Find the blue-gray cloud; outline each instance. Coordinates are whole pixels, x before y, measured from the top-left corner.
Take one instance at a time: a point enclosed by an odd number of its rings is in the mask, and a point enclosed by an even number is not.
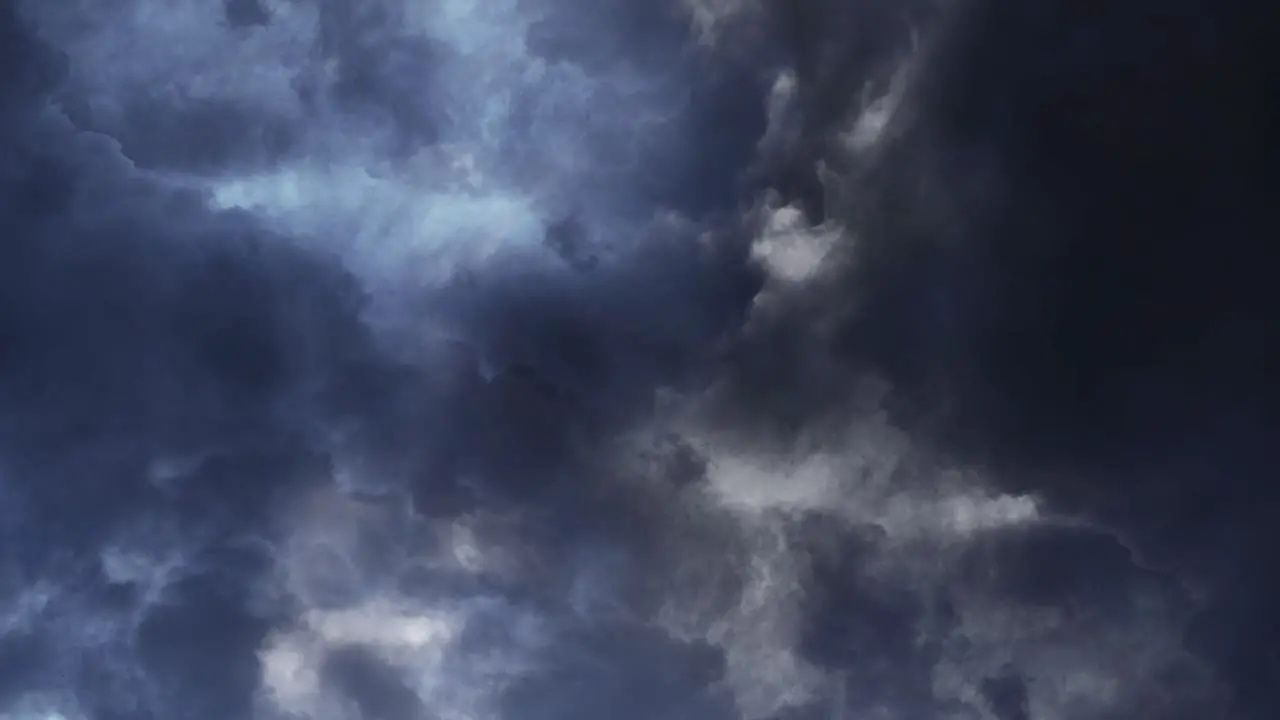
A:
[[[264,0],[44,3],[14,0],[0,9],[0,493],[0,716],[17,718],[470,719],[548,718],[1152,718],[1269,716],[1264,546],[1270,505],[1251,480],[1272,466],[1264,414],[1274,398],[1259,379],[1271,335],[1258,323],[1268,269],[1250,243],[1268,167],[1252,160],[1253,70],[1235,63],[1226,13],[1162,4],[1159,43],[1129,10],[999,9],[989,2],[438,0]]]

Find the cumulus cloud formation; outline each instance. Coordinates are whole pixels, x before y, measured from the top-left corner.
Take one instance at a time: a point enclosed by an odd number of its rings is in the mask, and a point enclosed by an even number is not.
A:
[[[381,0],[5,1],[0,6],[0,590],[0,719],[649,720],[1264,718],[1274,715],[1273,493],[1276,335],[1263,310],[1275,294],[1267,245],[1274,144],[1260,24],[1203,3],[1078,4],[851,0]]]

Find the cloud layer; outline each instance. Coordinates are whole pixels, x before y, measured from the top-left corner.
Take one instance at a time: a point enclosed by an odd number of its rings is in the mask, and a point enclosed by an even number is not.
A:
[[[1229,11],[1168,2],[1113,9],[1053,3],[1014,8],[990,2],[509,0],[262,0],[46,3],[6,0],[0,14],[0,436],[0,718],[253,720],[902,719],[1268,718],[1276,672],[1267,551],[1271,544],[1275,334],[1262,313],[1270,297],[1267,100],[1254,60],[1266,43]]]

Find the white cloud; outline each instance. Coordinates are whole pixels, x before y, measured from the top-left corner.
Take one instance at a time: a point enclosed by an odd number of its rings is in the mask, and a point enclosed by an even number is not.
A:
[[[800,605],[805,577],[804,563],[791,553],[777,527],[760,530],[751,540],[751,555],[745,572],[746,578],[738,603],[708,628],[706,639],[725,650],[729,683],[744,720],[754,720],[771,716],[781,710],[806,704],[821,693],[826,679],[824,672],[799,656],[797,644],[803,617]]]
[[[838,700],[843,680],[840,672],[815,665],[800,648],[812,608],[806,596],[813,584],[811,548],[794,545],[796,533],[809,517],[836,521],[832,530],[875,539],[870,555],[855,570],[867,583],[905,589],[928,601],[943,583],[953,562],[970,543],[992,532],[1007,532],[1043,523],[1041,504],[1031,497],[1003,494],[985,487],[979,476],[929,465],[904,434],[891,426],[881,412],[854,408],[832,430],[813,427],[791,446],[766,446],[744,440],[694,414],[657,423],[668,431],[675,430],[707,461],[704,483],[689,486],[667,500],[680,508],[673,521],[691,529],[668,531],[678,537],[691,536],[673,551],[671,581],[658,623],[677,638],[705,640],[724,649],[727,666],[726,681],[744,718],[765,718],[785,709]],[[650,461],[643,471],[660,472]]]
[[[362,503],[325,487],[289,507],[282,524],[284,534],[276,549],[279,587],[277,594],[300,608],[295,622],[273,633],[258,652],[262,664],[261,695],[264,717],[300,717],[312,720],[342,720],[359,717],[358,703],[324,680],[324,665],[333,652],[359,647],[391,670],[417,699],[440,718],[474,720],[495,716],[501,688],[531,670],[537,652],[547,641],[549,627],[535,612],[478,591],[459,595],[434,593],[429,582],[422,591],[406,590],[405,580],[461,571],[478,575],[505,568],[504,548],[483,534],[485,524],[460,521],[442,529],[429,527],[388,505]],[[481,646],[466,641],[467,634],[484,628],[502,628]]]
[[[841,229],[833,225],[814,227],[808,225],[801,210],[793,206],[785,206],[768,212],[768,216],[760,235],[751,246],[751,257],[768,271],[770,278],[786,283],[801,283],[815,276],[843,234]]]
[[[410,600],[379,597],[353,606],[334,610],[307,610],[296,627],[273,635],[260,651],[263,697],[278,711],[307,718],[356,717],[347,714],[355,705],[323,680],[323,666],[331,651],[352,646],[370,649],[378,658],[397,670],[415,693],[428,706],[434,704],[446,675],[445,658],[465,622],[456,614],[431,611]]]
[[[76,699],[69,694],[36,692],[26,694],[9,706],[0,709],[0,720],[88,720],[88,716],[82,712]]]
[[[688,15],[696,36],[702,44],[713,45],[725,30],[761,11],[762,7],[760,0],[681,0],[681,4]]]
[[[976,478],[944,469],[917,470],[908,466],[912,450],[905,435],[891,427],[881,414],[850,421],[845,431],[830,440],[779,455],[707,445],[709,459],[708,490],[720,504],[753,519],[776,511],[793,516],[818,512],[835,514],[854,525],[879,527],[890,541],[905,543],[921,540],[943,543],[963,540],[975,532],[1035,522],[1041,517],[1034,498],[993,493],[981,487]]]

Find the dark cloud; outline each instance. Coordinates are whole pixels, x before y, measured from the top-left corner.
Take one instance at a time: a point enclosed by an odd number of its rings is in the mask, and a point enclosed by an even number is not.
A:
[[[839,407],[824,391],[869,366],[893,384],[887,407],[917,438],[987,468],[999,486],[1038,493],[1052,507],[1104,521],[1145,558],[1171,569],[1237,614],[1230,624],[1215,609],[1191,623],[1204,656],[1240,695],[1239,712],[1266,715],[1270,640],[1244,641],[1244,634],[1270,632],[1264,614],[1244,613],[1240,598],[1269,595],[1267,508],[1275,505],[1264,479],[1276,460],[1264,439],[1276,428],[1273,363],[1276,336],[1263,308],[1272,306],[1269,200],[1275,140],[1264,127],[1275,112],[1262,68],[1266,45],[1256,23],[1235,10],[1188,3],[1108,8],[1048,3],[1018,8],[957,2],[924,43],[876,143],[851,152],[846,144],[860,109],[849,104],[866,73],[839,74],[840,61],[796,63],[795,125],[837,173],[824,177],[810,157],[778,188],[812,217],[853,229],[858,246],[845,270],[796,292],[780,288],[775,307],[791,307],[765,324],[742,361],[742,388],[786,387],[772,396],[752,392],[749,402],[804,419],[813,407]],[[1119,587],[1101,577],[1100,559],[1074,540],[1068,553],[1087,560],[1089,582]],[[815,306],[827,314],[824,339],[796,330],[797,322],[813,322]],[[1064,561],[1045,560],[1049,573],[1066,578]],[[830,99],[822,83],[845,82]],[[832,29],[831,44],[848,34]]]
[[[327,682],[333,683],[356,704],[362,717],[384,720],[416,720],[433,717],[432,713],[424,707],[421,700],[396,674],[393,670],[357,647],[344,647],[333,650],[325,659],[322,672]]]
[[[265,25],[270,21],[271,15],[259,0],[224,0],[224,10],[227,23],[234,27],[240,28]]]
[[[111,138],[79,130],[44,100],[65,57],[34,38],[6,3],[2,20],[16,80],[6,83],[4,158],[6,239],[0,251],[0,394],[4,405],[0,449],[6,512],[3,547],[4,634],[13,660],[4,664],[5,712],[74,717],[244,716],[257,683],[254,654],[270,623],[247,603],[248,589],[264,571],[265,558],[240,542],[261,527],[274,497],[324,467],[307,444],[308,413],[340,411],[312,387],[334,385],[341,367],[367,351],[358,316],[358,295],[345,272],[330,263],[289,250],[247,217],[209,213],[192,193],[145,177]]]
[[[28,1],[0,5],[0,569],[0,716],[19,718],[738,718],[1267,718],[1275,675],[1269,470],[1275,463],[1270,211],[1273,142],[1261,23],[1196,3],[1038,4],[733,0],[625,1],[98,3],[69,9]]]

